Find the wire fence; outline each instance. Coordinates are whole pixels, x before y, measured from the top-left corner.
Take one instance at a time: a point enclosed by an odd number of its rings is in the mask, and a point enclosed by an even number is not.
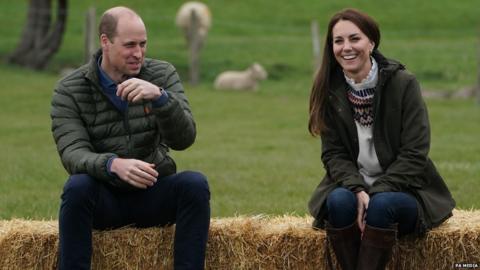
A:
[[[212,22],[212,30],[220,29],[224,32],[229,32],[233,33],[244,30],[248,31],[289,35],[310,36],[310,24],[311,20],[317,20],[322,22],[325,20],[318,20],[319,18],[312,17],[310,21],[298,22],[280,22],[276,20],[272,20],[267,24],[244,20],[235,20],[220,18],[214,16]],[[458,29],[437,27],[433,25],[420,25],[413,29],[402,28],[390,29],[385,33],[392,36],[399,35],[407,35],[429,37],[435,36],[442,37],[446,36],[452,38],[461,35],[475,35],[476,31],[475,27]],[[175,16],[160,14],[154,11],[144,11],[141,15],[146,24],[155,22],[164,25],[174,26],[175,22]],[[20,16],[25,22],[28,8],[24,9],[17,8],[9,9],[2,9],[4,16],[0,17],[0,21],[7,25],[11,20],[14,15],[17,22]],[[68,24],[84,25],[84,17],[87,12],[87,8],[79,14],[74,15],[67,11],[68,20]],[[42,16],[50,14],[52,21],[55,21],[57,12],[53,9],[38,9],[28,14],[35,16]],[[320,31],[327,26],[320,24]],[[97,19],[101,16],[97,9]],[[41,21],[38,26],[45,26]]]
[[[266,23],[252,15],[247,19],[231,19],[213,14],[212,25],[209,35],[209,42],[215,42],[219,46],[237,46],[241,44],[253,43],[259,46],[269,46],[275,42],[292,43],[311,42],[311,22],[306,19],[286,22],[274,17]],[[453,44],[455,48],[459,46],[455,42],[458,37],[462,37],[462,46],[466,48],[473,48],[474,54],[459,50],[454,58],[461,59],[465,57],[470,57],[477,60],[480,67],[480,54],[475,53],[480,39],[479,27],[472,26],[458,29],[437,27],[433,25],[420,25],[414,29],[401,28],[401,27],[382,29],[382,35],[387,38],[383,44],[390,42],[392,48],[396,46],[391,40],[412,38],[411,44],[421,48],[431,48],[432,44],[418,44],[423,40],[432,39],[435,46],[443,46],[442,42]],[[0,19],[0,24],[5,26],[0,31],[4,44],[17,44],[22,30],[26,23],[27,14],[35,16],[44,16],[51,13],[51,21],[37,22],[36,27],[48,27],[55,23],[57,16],[55,5],[50,9],[38,9],[29,13],[28,5],[2,8]],[[162,29],[169,33],[176,32],[176,36],[172,36],[173,42],[177,42],[182,38],[175,26],[175,13],[161,14],[155,10],[142,10],[141,15],[147,25]],[[67,16],[67,32],[84,35],[85,19],[88,9],[72,11],[70,6],[70,12]],[[320,18],[310,18],[319,21],[319,36],[322,41],[324,37],[324,20],[317,20]],[[435,56],[438,60],[449,61],[453,55],[439,54]],[[97,23],[102,11],[96,9],[96,15]],[[478,84],[480,84],[480,72],[478,72]],[[426,56],[419,53],[417,57],[421,58]],[[480,93],[477,100],[480,104]],[[405,52],[411,54],[406,48]]]

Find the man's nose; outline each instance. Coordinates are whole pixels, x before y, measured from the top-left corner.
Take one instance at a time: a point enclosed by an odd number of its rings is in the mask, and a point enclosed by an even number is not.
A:
[[[139,58],[142,56],[142,48],[139,46],[135,46],[133,53],[134,57]]]

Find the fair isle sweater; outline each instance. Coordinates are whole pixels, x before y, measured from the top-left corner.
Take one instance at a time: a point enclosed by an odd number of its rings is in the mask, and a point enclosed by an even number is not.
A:
[[[378,79],[378,66],[374,58],[371,58],[372,64],[371,70],[365,79],[361,83],[356,83],[345,75],[345,78],[349,86],[347,93],[348,97],[353,109],[354,118],[357,130],[359,146],[359,154],[357,160],[359,171],[367,185],[371,186],[380,176],[384,174],[379,162],[375,149],[373,138],[373,123],[374,119],[373,102]]]

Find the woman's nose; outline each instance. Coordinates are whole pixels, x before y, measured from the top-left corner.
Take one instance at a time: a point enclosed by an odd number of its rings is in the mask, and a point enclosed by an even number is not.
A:
[[[349,50],[353,47],[351,47],[351,43],[347,41],[344,42],[343,50]]]

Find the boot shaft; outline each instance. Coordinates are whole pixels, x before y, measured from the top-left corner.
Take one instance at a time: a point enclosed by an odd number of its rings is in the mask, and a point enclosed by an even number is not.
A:
[[[367,225],[366,225],[361,242],[358,260],[357,270],[384,270],[391,257],[392,249],[396,242],[397,234],[396,225],[389,229],[377,228]]]
[[[335,253],[338,262],[343,270],[355,270],[357,266],[357,263],[360,246],[360,236],[361,234],[358,226],[356,222],[350,225],[343,228],[332,228],[328,223],[326,227],[327,235],[328,242],[330,242]],[[331,269],[332,267],[330,258],[328,253],[327,255],[327,259],[329,262]],[[328,252],[328,244],[326,248]]]

